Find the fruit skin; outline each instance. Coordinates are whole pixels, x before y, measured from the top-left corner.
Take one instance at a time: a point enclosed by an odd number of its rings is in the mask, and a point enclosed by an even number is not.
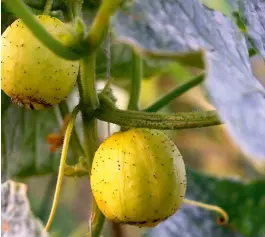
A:
[[[28,108],[37,110],[50,107],[60,102],[68,96],[76,81],[79,67],[79,62],[66,60],[56,55],[45,46],[38,40],[24,24],[21,19],[19,19],[6,29],[2,36],[2,58],[1,62],[2,66],[1,77],[1,82],[2,90],[14,101]],[[45,28],[55,37],[64,43],[68,39],[62,34],[66,29],[63,22],[56,18],[48,16],[41,15],[37,16]]]
[[[105,140],[96,151],[92,166],[91,177],[91,186],[94,197],[100,209],[106,217],[112,221],[140,226],[154,226],[176,212],[182,203],[186,190],[186,175],[185,166],[182,157],[174,143],[161,131],[146,129],[131,129],[125,132],[119,132],[114,134]]]

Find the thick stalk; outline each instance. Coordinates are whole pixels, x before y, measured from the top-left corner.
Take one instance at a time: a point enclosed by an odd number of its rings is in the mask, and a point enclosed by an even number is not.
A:
[[[96,120],[89,112],[88,108],[96,109],[99,105],[99,103],[96,91],[95,82],[95,55],[92,55],[81,60],[80,69],[80,79],[81,79],[79,84],[81,100],[81,107],[83,119],[83,128],[85,147],[85,151],[88,155],[88,159],[89,169],[91,169],[93,158],[98,146],[97,128],[96,124]],[[90,225],[90,230],[93,237],[98,237],[102,229],[105,217],[100,211],[96,203],[93,199],[92,222],[91,220],[92,228]]]
[[[75,107],[71,115],[71,117],[68,123],[67,128],[65,134],[60,163],[57,181],[56,188],[53,201],[52,207],[45,229],[47,231],[49,230],[56,212],[57,207],[59,199],[60,189],[61,191],[62,182],[64,174],[64,169],[67,157],[68,149],[72,131],[74,126],[76,116],[79,110],[79,107]]]
[[[131,81],[131,85],[130,98],[128,108],[130,110],[139,110],[139,101],[141,88],[142,70],[143,69],[142,64],[142,58],[133,52],[132,55],[132,62]]]
[[[205,127],[222,124],[217,115],[215,111],[191,112],[187,112],[171,114],[161,114],[149,112],[129,111],[131,110],[125,111],[116,109],[107,104],[110,102],[106,101],[104,109],[100,109],[96,112],[95,116],[99,119],[104,121],[113,123],[119,125],[123,127],[130,127],[147,128],[165,130],[185,129],[192,128],[196,128]],[[102,103],[104,103],[104,97],[101,97]]]
[[[204,74],[200,74],[202,75],[197,76],[191,80],[178,87],[174,89],[170,92],[164,96],[159,99],[151,105],[143,110],[146,112],[155,112],[159,110],[168,104],[177,97],[181,95],[190,89],[194,87],[203,81],[205,75]]]
[[[95,80],[95,54],[84,57],[80,62],[80,86],[82,87],[80,92],[82,117],[83,117],[83,124],[84,142],[85,152],[88,156],[88,160],[89,168],[91,168],[92,161],[96,150],[98,145],[97,142],[98,141],[97,136],[96,120],[92,116],[90,111],[96,109],[99,105],[99,103],[96,91]],[[91,110],[87,109],[91,107]]]
[[[25,24],[40,41],[51,50],[56,54],[66,59],[72,60],[76,60],[81,58],[85,52],[85,50],[78,52],[64,45],[59,41],[52,36],[41,24],[36,17],[32,14],[27,6],[20,0],[8,0],[4,2],[6,5],[17,17],[22,19]]]
[[[83,129],[85,141],[85,149],[88,154],[90,158],[89,163],[91,167],[94,154],[98,146],[97,141],[98,143],[96,124],[96,119],[88,114],[88,108],[91,108],[93,110],[97,109],[99,105],[99,101],[96,93],[95,82],[95,55],[81,59],[81,83],[79,83],[80,92],[81,92],[81,107],[83,118]],[[87,39],[89,44],[95,52],[105,38],[107,33],[110,19],[112,15],[116,9],[119,5],[121,0],[103,0],[99,10],[93,22]],[[90,230],[92,237],[97,237],[100,235],[104,222],[105,218],[99,209],[94,199],[93,202],[92,219],[91,223]]]

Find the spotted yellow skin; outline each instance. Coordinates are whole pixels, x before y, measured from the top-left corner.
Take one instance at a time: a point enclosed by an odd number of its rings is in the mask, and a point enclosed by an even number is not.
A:
[[[100,209],[108,219],[118,222],[140,226],[154,226],[176,212],[182,203],[186,190],[186,175],[185,166],[182,157],[174,143],[161,131],[146,129],[132,129],[125,132],[119,132],[114,134],[105,140],[96,151],[92,166],[91,177],[91,186],[94,197]]]
[[[40,42],[23,23],[21,19],[19,19],[6,29],[2,36],[2,57],[1,62],[2,66],[1,75],[1,82],[2,90],[17,103],[25,105],[25,107],[38,110],[52,106],[64,100],[69,94],[75,84],[77,77],[79,62],[66,60],[56,55]],[[64,24],[56,18],[42,15],[37,17],[45,28],[55,37],[63,43],[66,39],[62,33],[65,29]]]

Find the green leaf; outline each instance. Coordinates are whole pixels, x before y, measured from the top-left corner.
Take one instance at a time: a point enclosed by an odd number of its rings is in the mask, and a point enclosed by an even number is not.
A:
[[[253,42],[253,44],[263,57],[265,60],[265,4],[264,0],[240,0],[239,3],[239,10],[240,14],[244,21],[247,28],[247,32]]]
[[[58,132],[58,121],[53,109],[48,109],[40,111],[32,111],[24,108],[20,108],[16,105],[10,105],[2,119],[2,139],[5,141],[4,150],[2,146],[2,157],[6,162],[6,170],[4,170],[8,178],[16,176],[24,176],[40,175],[55,172],[57,173],[60,155],[60,150],[55,153],[49,151],[50,147],[46,142],[47,135],[50,133],[54,133]]]
[[[220,206],[229,214],[229,224],[226,226],[220,226],[216,224],[216,215],[209,211],[187,205],[183,205],[179,211],[167,220],[158,225],[150,231],[151,236],[180,237],[180,236],[213,237],[211,236],[220,237],[224,236],[231,237],[238,237],[242,235],[252,237],[261,237],[265,235],[265,226],[264,222],[265,214],[264,210],[265,208],[265,180],[259,180],[246,183],[233,179],[221,179],[214,177],[207,176],[189,169],[187,171],[187,198],[206,203]]]
[[[131,69],[132,51],[128,46],[120,44],[115,44],[114,42],[111,46],[111,54],[110,52],[111,57],[110,62],[111,60],[111,77],[118,78],[126,78],[130,77]],[[108,62],[107,54],[105,49],[105,45],[102,46],[98,52],[97,57],[97,69],[96,71],[98,79],[106,76],[106,74]],[[144,73],[144,77],[149,77],[154,75],[157,74],[162,71],[163,66],[157,62],[152,62],[144,60],[143,63]]]
[[[2,228],[2,236],[23,237],[49,237],[43,226],[41,222],[33,216],[31,212],[29,202],[26,193],[26,185],[21,183],[17,183],[10,180],[2,184],[1,189],[1,206]]]
[[[202,3],[209,8],[222,12],[225,15],[233,19],[233,13],[237,11],[238,9],[236,2],[236,0],[200,0],[201,2]]]
[[[232,22],[222,14],[208,9],[201,4],[198,0],[177,1],[165,0],[156,1],[148,0],[135,0],[131,8],[125,13],[121,12],[117,13],[113,23],[117,39],[123,42],[128,42],[142,52],[148,52],[147,55],[165,56],[165,52],[176,56],[175,60],[179,61],[178,54],[185,55],[192,53],[204,52],[204,57],[207,67],[207,75],[205,83],[209,92],[211,100],[217,109],[221,119],[226,124],[230,134],[245,152],[250,154],[260,159],[265,159],[265,148],[264,144],[265,136],[265,91],[263,87],[253,75],[251,70],[245,38],[233,22]]]

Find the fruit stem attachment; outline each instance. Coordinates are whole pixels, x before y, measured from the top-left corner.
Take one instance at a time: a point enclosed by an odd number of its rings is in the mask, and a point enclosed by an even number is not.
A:
[[[44,5],[43,15],[49,15],[52,8],[53,0],[46,0],[45,7]]]
[[[204,73],[199,75],[187,82],[182,85],[177,87],[167,94],[159,99],[151,105],[143,110],[143,111],[148,112],[155,112],[159,110],[168,104],[177,97],[181,95],[190,89],[196,86],[202,82],[204,79],[205,75]]]
[[[131,110],[139,110],[139,102],[141,87],[141,83],[143,67],[142,58],[133,52],[132,55],[131,82],[130,101],[129,99],[128,109]]]
[[[188,199],[184,199],[183,202],[189,205],[190,205],[202,208],[219,213],[221,216],[219,220],[219,223],[223,225],[227,224],[229,220],[229,217],[226,211],[220,207],[219,206],[207,204],[192,200]]]
[[[75,60],[79,59],[84,55],[82,54],[87,54],[88,49],[84,50],[79,50],[78,52],[71,48],[64,45],[59,41],[52,36],[41,24],[38,20],[30,11],[23,1],[19,0],[6,0],[8,1],[4,1],[5,5],[9,8],[9,10],[17,16],[17,17],[22,19],[25,24],[38,39],[46,46],[57,55],[69,60]]]
[[[52,206],[51,210],[45,229],[47,231],[49,230],[53,220],[58,205],[59,197],[60,192],[62,184],[62,180],[64,175],[64,171],[69,145],[70,140],[76,117],[79,111],[79,106],[76,106],[73,111],[70,117],[70,119],[67,126],[65,134],[63,146],[61,156],[59,169],[56,187],[54,197]]]

